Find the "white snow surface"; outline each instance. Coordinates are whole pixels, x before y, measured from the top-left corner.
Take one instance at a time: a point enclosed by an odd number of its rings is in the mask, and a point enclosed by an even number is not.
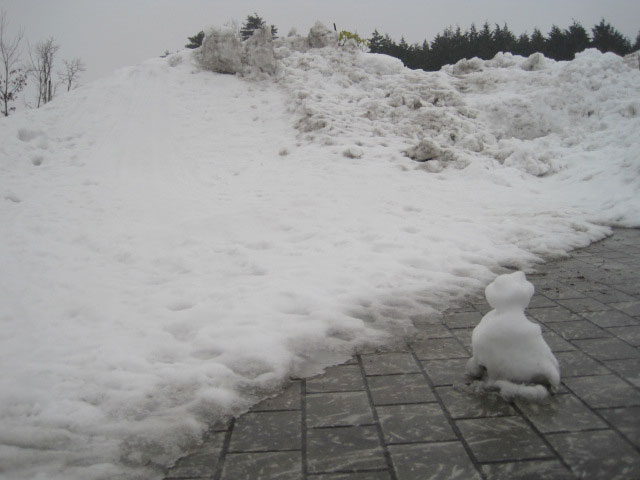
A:
[[[486,299],[493,309],[485,315],[474,329],[472,335],[472,346],[473,354],[467,365],[467,373],[473,377],[481,377],[486,388],[497,388],[503,397],[510,398],[515,396],[538,400],[546,397],[549,393],[540,383],[548,386],[555,391],[560,385],[560,375],[559,364],[542,335],[541,327],[527,319],[524,312],[534,293],[534,286],[526,280],[525,275],[522,271],[500,275],[485,288]]]
[[[396,59],[333,47],[313,49],[299,36],[275,41],[276,73],[251,79],[199,71],[190,51],[148,61],[61,96],[45,107],[0,120],[0,479],[86,479],[153,478],[198,441],[209,425],[222,415],[240,412],[282,386],[292,374],[307,375],[345,359],[358,348],[410,333],[412,317],[435,314],[489,284],[501,266],[526,267],[607,236],[610,225],[640,227],[640,73],[615,55],[586,51],[570,63],[500,54],[490,61],[468,60],[432,73],[406,70]],[[405,156],[422,143],[432,159],[421,164]]]

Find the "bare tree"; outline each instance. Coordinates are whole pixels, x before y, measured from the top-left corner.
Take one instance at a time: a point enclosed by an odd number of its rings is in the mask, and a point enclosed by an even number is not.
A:
[[[55,94],[55,85],[53,79],[53,68],[55,56],[59,48],[52,36],[46,40],[37,43],[33,49],[30,49],[30,74],[37,80],[38,88],[38,95],[37,108],[51,101]]]
[[[8,105],[15,100],[17,95],[26,85],[26,74],[20,66],[19,61],[21,53],[20,44],[23,37],[23,32],[21,31],[12,39],[7,38],[7,32],[8,22],[5,10],[0,10],[0,112],[5,116],[9,116],[9,112],[15,110],[15,107]]]
[[[79,58],[75,58],[71,60],[63,60],[65,70],[58,73],[59,77],[66,86],[68,91],[78,84],[78,78],[80,74],[86,70],[84,62]]]

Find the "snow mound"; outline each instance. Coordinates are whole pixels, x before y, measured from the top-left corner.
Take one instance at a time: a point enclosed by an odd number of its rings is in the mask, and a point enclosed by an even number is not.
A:
[[[541,327],[527,319],[523,313],[535,291],[533,285],[527,281],[524,273],[519,271],[498,276],[485,290],[487,301],[494,309],[485,315],[474,329],[472,335],[472,346],[473,354],[467,365],[467,374],[473,377],[484,377],[484,383],[487,388],[497,388],[502,396],[508,399],[517,396],[539,401],[548,395],[544,386],[531,384],[545,384],[553,390],[559,388],[560,378],[559,364],[542,336]]]
[[[155,478],[224,415],[236,414],[282,387],[292,375],[308,375],[343,360],[360,348],[413,332],[413,321],[434,315],[486,286],[504,266],[529,269],[544,256],[559,256],[609,234],[608,225],[640,226],[639,79],[637,72],[616,56],[587,52],[572,62],[538,61],[536,68],[525,67],[530,60],[506,54],[456,71],[424,72],[407,70],[394,59],[336,47],[332,32],[317,26],[308,37],[294,36],[273,40],[273,62],[268,35],[254,37],[255,56],[222,31],[216,67],[239,76],[202,71],[199,52],[186,51],[116,72],[113,76],[63,95],[39,110],[0,119],[0,327],[0,463],[4,477],[62,479]]]

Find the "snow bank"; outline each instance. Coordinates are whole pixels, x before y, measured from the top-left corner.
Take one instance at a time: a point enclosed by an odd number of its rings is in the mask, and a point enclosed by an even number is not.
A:
[[[502,396],[508,399],[516,396],[536,400],[545,398],[548,394],[544,386],[531,384],[544,384],[555,390],[560,386],[560,374],[558,361],[543,338],[540,326],[525,318],[524,311],[534,293],[534,286],[527,281],[524,273],[520,271],[501,275],[488,285],[485,291],[487,301],[494,309],[485,315],[474,329],[472,335],[472,344],[473,354],[467,365],[467,373],[473,377],[484,378],[485,388],[497,388]]]
[[[273,53],[278,66],[272,80],[251,81],[199,70],[186,52],[116,72],[112,77],[66,94],[42,109],[2,119],[0,134],[0,364],[0,477],[61,479],[152,478],[192,445],[220,415],[239,412],[282,385],[292,373],[304,375],[341,360],[358,347],[411,331],[411,318],[434,314],[488,284],[500,266],[530,267],[544,255],[559,255],[609,234],[606,225],[639,226],[638,102],[640,89],[638,73],[616,57],[589,51],[570,63],[538,62],[536,68],[524,68],[530,59],[502,55],[471,70],[427,73],[405,70],[396,60],[331,47],[310,48],[306,36],[275,40]],[[415,162],[403,153],[427,140],[445,154]]]

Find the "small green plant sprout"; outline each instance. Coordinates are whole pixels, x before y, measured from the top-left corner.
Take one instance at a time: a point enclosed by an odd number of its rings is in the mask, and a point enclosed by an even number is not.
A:
[[[343,47],[351,40],[353,40],[359,50],[366,52],[369,50],[369,41],[360,37],[357,33],[353,33],[345,30],[342,30],[339,34],[338,44]]]

